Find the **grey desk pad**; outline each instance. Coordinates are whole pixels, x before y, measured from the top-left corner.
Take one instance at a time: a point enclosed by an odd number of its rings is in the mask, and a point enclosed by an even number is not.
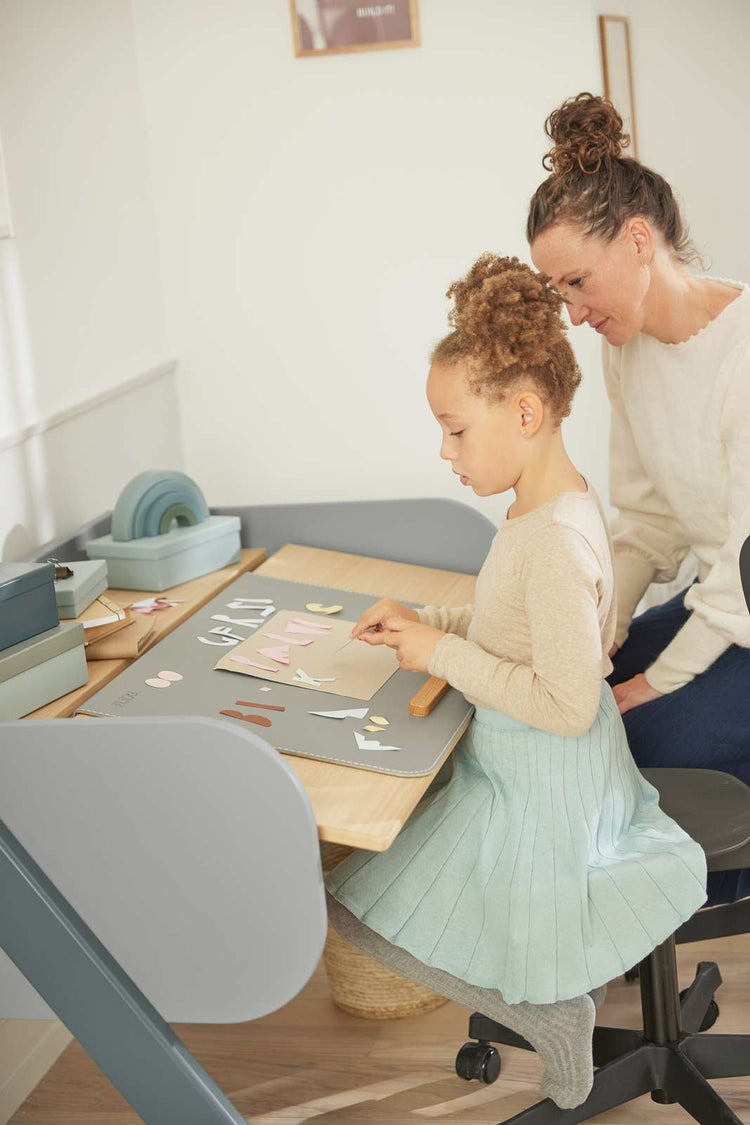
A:
[[[277,683],[267,693],[258,690],[269,681],[242,674],[214,669],[214,664],[230,648],[200,643],[199,636],[211,637],[210,630],[228,624],[212,618],[218,614],[233,618],[251,617],[251,610],[228,608],[238,598],[271,598],[276,609],[291,609],[315,617],[304,609],[307,602],[344,606],[337,618],[354,620],[379,597],[321,586],[316,586],[249,573],[242,575],[84,703],[76,714],[122,717],[128,716],[197,715],[222,718],[234,724],[243,720],[219,715],[224,708],[265,715],[273,722],[270,728],[252,725],[252,729],[280,751],[389,774],[419,776],[433,772],[455,744],[471,718],[474,708],[452,687],[426,719],[408,715],[409,701],[427,679],[426,675],[398,670],[368,703],[325,692]],[[365,737],[402,748],[396,751],[359,749],[353,731],[361,731],[371,715],[384,715],[391,724],[379,735],[365,732]],[[310,715],[309,711],[354,709],[368,707],[366,718],[333,719]],[[180,673],[184,678],[166,688],[152,688],[144,682],[164,670]],[[284,706],[285,712],[255,710],[235,706],[239,699]],[[236,636],[245,637],[260,627],[228,626]]]

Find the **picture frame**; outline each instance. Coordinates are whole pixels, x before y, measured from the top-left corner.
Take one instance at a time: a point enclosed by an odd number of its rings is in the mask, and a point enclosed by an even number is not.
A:
[[[394,48],[419,46],[418,0],[290,0],[290,5],[295,53],[296,57],[307,57]]]
[[[599,15],[598,19],[604,90],[604,96],[610,100],[623,118],[624,131],[629,134],[631,139],[629,153],[634,159],[638,159],[637,130],[633,78],[629,18],[617,15]]]

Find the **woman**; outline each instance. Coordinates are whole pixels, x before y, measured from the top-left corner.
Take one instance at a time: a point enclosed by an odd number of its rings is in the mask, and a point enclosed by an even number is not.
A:
[[[732,773],[750,785],[750,618],[741,588],[739,561],[741,546],[750,534],[750,292],[745,284],[692,274],[686,267],[696,256],[669,184],[656,172],[621,154],[628,141],[619,115],[609,102],[585,93],[562,104],[544,126],[554,145],[543,164],[551,173],[532,197],[527,226],[532,259],[563,296],[573,325],[588,324],[603,337],[605,379],[611,404],[610,499],[620,512],[612,527],[619,620],[611,653],[615,670],[608,678],[623,717],[632,752],[639,766],[705,767]],[[671,582],[690,549],[698,561],[698,579],[673,598],[633,619],[634,611],[651,582]],[[709,905],[750,896],[750,870],[709,876]]]

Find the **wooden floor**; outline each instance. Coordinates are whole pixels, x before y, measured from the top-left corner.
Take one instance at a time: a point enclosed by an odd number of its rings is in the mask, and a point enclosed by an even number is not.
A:
[[[332,1005],[322,962],[305,989],[284,1009],[256,1022],[230,1026],[180,1025],[175,1028],[198,1059],[252,1125],[291,1125],[312,1120],[317,1125],[405,1122],[461,1122],[467,1125],[495,1125],[538,1100],[539,1062],[535,1054],[502,1047],[503,1070],[495,1086],[486,1087],[462,1081],[454,1074],[455,1053],[466,1037],[468,1011],[450,1003],[424,1016],[380,1023],[346,1015]],[[12,1119],[12,1125],[134,1125],[141,1121],[74,1041]],[[716,996],[722,1013],[712,1032],[750,1032],[750,934],[678,948],[681,989],[690,983],[698,960],[718,960],[725,983]],[[671,1125],[692,1120],[679,1106],[662,1106],[645,1097],[593,1119],[613,1125]],[[639,986],[619,979],[613,983],[598,1022],[612,1026],[640,1026]],[[750,1125],[750,1078],[715,1080],[715,1084],[736,1114]]]

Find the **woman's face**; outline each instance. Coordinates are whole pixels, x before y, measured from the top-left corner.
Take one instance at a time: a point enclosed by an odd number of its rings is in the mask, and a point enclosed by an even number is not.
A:
[[[584,234],[578,226],[563,222],[550,227],[535,239],[531,246],[531,256],[536,268],[550,276],[552,284],[562,295],[573,325],[589,324],[614,346],[622,345],[642,330],[645,317],[645,305],[650,283],[650,271],[642,266],[648,254],[651,232],[639,219],[626,224],[613,241],[607,242],[598,237]]]
[[[427,381],[427,396],[432,411],[442,430],[440,456],[450,462],[454,473],[479,496],[487,496],[505,492],[516,484],[525,463],[526,449],[521,432],[524,405],[534,410],[535,400],[530,398],[527,404],[522,392],[497,403],[468,389],[468,370],[464,362],[447,365],[432,364]]]

